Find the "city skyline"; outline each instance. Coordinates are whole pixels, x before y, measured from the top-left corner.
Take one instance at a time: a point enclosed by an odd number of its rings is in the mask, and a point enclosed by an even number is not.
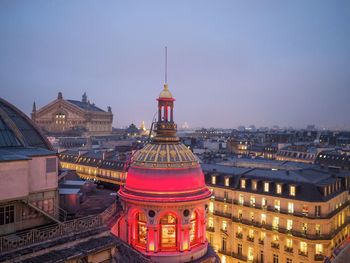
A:
[[[350,3],[338,0],[336,4],[322,1],[283,3],[271,2],[267,3],[255,2],[251,4],[225,1],[214,3],[200,1],[164,3],[160,1],[123,3],[106,0],[103,5],[88,1],[60,2],[33,1],[22,3],[15,1],[2,1],[0,5],[0,34],[2,38],[0,45],[0,70],[1,96],[17,106],[29,115],[34,100],[38,109],[54,99],[61,90],[65,99],[79,99],[85,91],[90,100],[105,110],[111,105],[114,116],[113,127],[120,127],[134,123],[138,126],[143,119],[148,126],[157,110],[151,102],[158,96],[164,82],[164,46],[168,46],[168,78],[169,88],[177,100],[175,109],[178,126],[186,122],[192,127],[210,127],[233,128],[243,125],[293,127],[304,128],[309,124],[315,124],[318,128],[350,129],[349,105],[350,32]]]

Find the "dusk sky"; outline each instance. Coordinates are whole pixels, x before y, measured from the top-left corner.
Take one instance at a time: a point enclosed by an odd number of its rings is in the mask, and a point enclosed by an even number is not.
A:
[[[56,98],[60,90],[67,99],[81,99],[81,95],[86,91],[88,98],[98,106],[106,110],[110,105],[114,114],[113,127],[120,127],[135,122],[138,126],[143,119],[148,126],[156,110],[156,98],[162,89],[164,81],[164,46],[168,46],[168,79],[169,87],[175,98],[175,120],[180,127],[186,120],[191,127],[215,127],[234,128],[240,125],[305,127],[309,123],[319,127],[340,128],[350,129],[350,1],[226,1],[167,1],[163,0],[157,1],[26,1],[0,0],[0,96],[12,103],[29,115],[34,100],[39,109]]]

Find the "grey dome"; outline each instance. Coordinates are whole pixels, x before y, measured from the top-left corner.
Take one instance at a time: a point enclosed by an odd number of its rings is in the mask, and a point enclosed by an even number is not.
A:
[[[34,123],[24,113],[8,102],[0,97],[0,147],[31,147],[42,148],[52,150],[52,146],[48,141],[41,133]]]

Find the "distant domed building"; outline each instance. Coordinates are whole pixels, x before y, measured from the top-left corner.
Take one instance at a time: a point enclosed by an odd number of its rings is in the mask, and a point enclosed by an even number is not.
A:
[[[136,152],[129,168],[125,186],[120,189],[119,193],[123,206],[124,213],[113,230],[120,238],[155,262],[186,262],[200,259],[207,254],[208,244],[205,234],[206,228],[206,204],[211,195],[210,190],[206,187],[203,173],[196,157],[186,146],[181,143],[176,135],[177,126],[173,119],[174,99],[168,88],[166,83],[158,99],[158,121],[156,125],[156,136],[142,149]]]
[[[113,116],[111,107],[108,107],[107,111],[101,109],[87,99],[86,93],[82,94],[82,101],[74,100],[68,100],[64,99],[62,93],[59,92],[56,100],[53,101],[41,108],[37,110],[35,102],[33,104],[33,108],[31,116],[32,120],[47,134],[56,134],[79,135],[83,134],[90,135],[109,135],[112,131],[112,126]]]

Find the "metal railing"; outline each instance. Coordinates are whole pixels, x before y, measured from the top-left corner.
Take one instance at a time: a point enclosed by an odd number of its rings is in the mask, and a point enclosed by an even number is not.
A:
[[[100,214],[75,219],[64,222],[63,223],[40,227],[25,231],[22,231],[0,237],[0,253],[6,252],[17,249],[21,248],[38,243],[44,242],[48,240],[62,237],[68,235],[95,229],[106,224],[113,216],[116,212],[116,204],[113,205]]]

